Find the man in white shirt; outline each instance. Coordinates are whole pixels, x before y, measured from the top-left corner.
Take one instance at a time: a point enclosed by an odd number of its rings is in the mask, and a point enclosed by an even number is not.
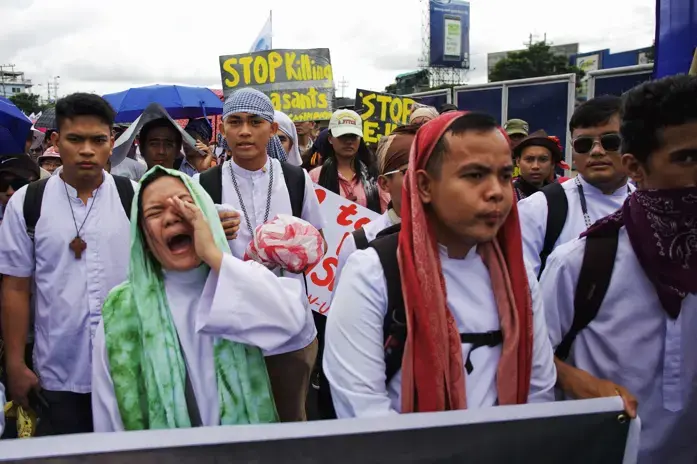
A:
[[[101,305],[110,289],[124,280],[127,274],[130,226],[118,185],[126,182],[132,193],[134,186],[126,179],[116,179],[103,170],[113,147],[112,129],[114,112],[106,101],[97,95],[77,93],[59,100],[56,106],[58,130],[51,136],[64,164],[60,174],[22,188],[14,194],[8,204],[0,231],[0,273],[5,275],[2,285],[2,328],[6,351],[9,396],[23,406],[28,406],[29,391],[39,391],[49,405],[42,413],[37,435],[88,432],[92,430],[91,400],[91,340],[101,316]],[[35,281],[36,312],[34,360],[35,374],[25,365],[24,350],[30,317],[31,276]],[[32,217],[36,225],[26,223]]]
[[[576,178],[561,184],[554,183],[518,203],[526,260],[536,275],[540,275],[545,266],[546,259],[556,247],[577,237],[599,219],[617,210],[632,190],[620,161],[619,111],[621,102],[620,97],[602,96],[585,102],[576,109],[569,124],[572,140],[575,164],[579,173]]]
[[[580,238],[559,247],[551,256],[540,282],[550,337],[557,354],[558,384],[567,397],[580,399],[621,395],[631,416],[639,414],[642,424],[639,463],[685,464],[697,462],[697,443],[694,438],[697,421],[697,258],[695,251],[697,228],[697,77],[675,76],[646,83],[631,90],[625,97],[621,129],[623,166],[640,187],[616,213],[598,222]]]
[[[232,254],[242,260],[256,227],[272,219],[279,214],[291,214],[308,222],[321,231],[323,227],[323,220],[311,180],[301,168],[279,160],[285,158],[285,153],[276,135],[278,125],[274,121],[275,113],[270,99],[261,92],[251,89],[241,89],[232,94],[225,102],[220,130],[225,136],[232,157],[222,165],[207,171],[197,178],[216,204],[228,205],[241,212],[241,224],[235,238],[228,237]],[[317,352],[317,333],[312,312],[308,303],[303,331],[287,343],[267,353],[267,365],[282,421],[305,420],[305,395],[309,385],[310,374]],[[290,389],[281,389],[282,383],[295,382],[298,397],[281,399]],[[276,274],[297,279],[304,284],[304,276],[277,269]],[[294,372],[281,372],[285,368]],[[221,217],[224,228],[227,222]]]
[[[328,319],[323,367],[331,387],[337,417],[372,417],[397,413],[430,412],[533,402],[552,401],[556,374],[536,280],[530,274],[526,279],[517,214],[511,183],[513,169],[510,145],[494,119],[484,114],[452,112],[428,122],[417,133],[404,183],[401,232],[373,240],[368,249],[356,251],[349,257],[334,296]]]

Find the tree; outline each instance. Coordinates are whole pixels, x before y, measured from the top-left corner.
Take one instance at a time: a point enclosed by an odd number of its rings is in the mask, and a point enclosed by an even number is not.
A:
[[[21,110],[28,115],[32,113],[38,113],[46,108],[39,103],[39,95],[34,94],[22,93],[12,95],[8,99],[17,106]]]
[[[509,53],[505,58],[498,62],[490,73],[489,80],[493,82],[572,73],[578,74],[577,83],[584,76],[584,72],[574,66],[570,65],[568,58],[565,56],[553,53],[549,44],[544,41],[530,44],[527,49],[522,51]]]

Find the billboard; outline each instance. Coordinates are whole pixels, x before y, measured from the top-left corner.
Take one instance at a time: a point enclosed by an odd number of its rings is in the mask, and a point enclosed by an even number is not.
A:
[[[368,143],[377,143],[381,137],[389,135],[393,130],[402,125],[407,125],[415,100],[409,97],[390,94],[361,89],[357,89],[356,94],[355,107],[356,111],[360,114],[363,121],[363,126],[364,140]]]
[[[235,55],[219,56],[222,87],[226,98],[235,90],[246,87],[254,88],[268,95],[276,110],[284,112],[294,121],[310,121],[329,120],[333,111],[334,87],[332,68],[329,49],[321,48],[320,49],[292,50],[271,50]]]
[[[690,69],[697,43],[697,5],[694,0],[656,0],[655,71],[656,78],[682,73],[687,73]]]
[[[470,3],[462,0],[430,0],[429,4],[430,20],[430,54],[429,65],[433,67],[443,67],[469,69],[470,63],[469,37],[470,23]]]
[[[580,87],[577,91],[577,98],[583,100],[587,99],[588,95],[588,81],[589,77],[588,73],[591,71],[595,71],[601,68],[601,54],[591,54],[576,57],[576,66],[586,74],[583,76]]]

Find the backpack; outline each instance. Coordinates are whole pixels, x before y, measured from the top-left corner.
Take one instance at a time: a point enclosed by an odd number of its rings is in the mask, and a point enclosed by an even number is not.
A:
[[[292,210],[292,215],[298,218],[301,218],[304,201],[305,185],[305,174],[303,169],[285,162],[281,162],[280,164],[288,191]],[[199,179],[200,184],[211,197],[215,204],[222,204],[222,182],[223,164],[212,167],[200,174]]]
[[[542,274],[549,256],[552,252],[556,243],[560,236],[566,221],[568,213],[568,201],[564,189],[560,183],[552,183],[541,189],[547,201],[548,209],[545,237],[542,251],[540,253],[540,267],[538,275],[538,281]]]
[[[365,231],[363,227],[355,230],[352,233],[357,250],[362,250],[368,248],[369,244]]]
[[[567,359],[572,345],[576,337],[597,315],[609,287],[613,271],[618,246],[619,230],[603,235],[586,235],[586,243],[582,265],[575,292],[574,303],[574,315],[572,325],[569,331],[563,338],[555,351],[555,356],[563,361]]]
[[[23,207],[23,212],[28,236],[34,241],[35,229],[41,214],[41,209],[43,197],[47,182],[51,179],[49,177],[30,183],[27,187]],[[112,175],[124,211],[128,220],[130,221],[131,206],[134,198],[134,190],[130,179],[126,177],[116,175]]]

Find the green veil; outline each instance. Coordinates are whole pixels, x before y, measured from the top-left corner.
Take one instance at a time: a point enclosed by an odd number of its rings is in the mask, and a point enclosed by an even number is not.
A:
[[[110,292],[102,308],[107,355],[120,415],[126,430],[184,428],[192,426],[186,402],[186,368],[165,292],[162,271],[147,250],[146,242],[138,226],[140,188],[136,191],[131,210],[131,242],[128,280]],[[214,357],[220,408],[221,425],[272,423],[278,419],[263,355],[259,348],[216,338],[214,345]],[[231,252],[213,202],[206,192],[186,174],[156,166],[145,174],[141,182],[161,171],[182,181],[188,190],[210,225],[216,245],[226,254]]]

